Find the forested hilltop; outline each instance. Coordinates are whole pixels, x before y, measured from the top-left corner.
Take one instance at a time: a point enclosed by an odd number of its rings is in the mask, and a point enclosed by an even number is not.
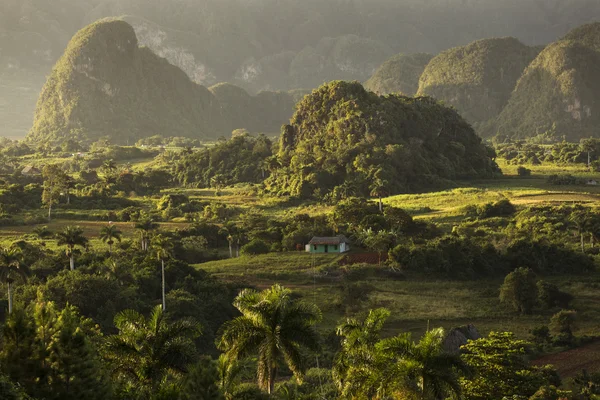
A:
[[[515,38],[496,38],[479,40],[464,46],[456,47],[440,53],[423,66],[419,62],[421,55],[399,55],[390,59],[367,81],[366,86],[380,93],[405,92],[418,83],[417,95],[431,96],[455,108],[475,129],[482,137],[514,138],[524,139],[541,135],[574,140],[598,135],[595,128],[598,124],[598,96],[600,85],[599,52],[600,46],[600,23],[591,23],[575,28],[561,39],[546,46],[527,46]]]
[[[191,80],[208,87],[221,82],[229,82],[241,86],[252,94],[262,90],[312,89],[327,81],[338,79],[365,81],[388,58],[395,54],[424,52],[433,54],[483,38],[513,36],[528,45],[544,45],[553,41],[574,27],[600,18],[600,6],[596,0],[555,0],[551,1],[439,0],[425,2],[413,0],[329,0],[325,1],[263,0],[250,2],[239,0],[208,0],[200,2],[191,0],[150,1],[142,0],[4,0],[0,5],[0,118],[6,122],[0,135],[23,137],[30,128],[35,103],[46,77],[62,54],[70,39],[79,29],[103,17],[121,17],[133,26],[140,43],[183,70]]]
[[[493,130],[502,135],[519,138],[524,138],[547,132],[556,137],[575,139],[593,136],[598,137],[597,128],[600,122],[600,23],[593,23],[576,28],[560,40],[547,46],[527,68],[515,88],[507,105],[493,126]]]
[[[389,193],[402,193],[427,187],[443,185],[444,180],[465,178],[490,177],[499,172],[490,152],[470,126],[458,113],[427,97],[411,98],[398,95],[381,96],[367,91],[357,82],[334,81],[314,91],[300,102],[290,124],[283,127],[275,166],[266,190],[294,196],[328,195],[338,199],[343,194],[353,193],[365,196],[372,192],[380,196]]]
[[[228,84],[220,84],[208,89],[191,81],[183,71],[155,54],[148,47],[140,47],[134,30],[128,23],[120,20],[106,19],[90,25],[76,34],[52,71],[39,97],[33,125],[27,139],[34,142],[58,143],[71,139],[90,142],[105,137],[116,143],[132,144],[140,139],[156,135],[179,136],[207,140],[230,134],[235,129],[245,128],[253,132],[277,132],[293,111],[296,94],[281,92],[263,92],[251,97],[244,89]]]
[[[515,38],[495,38],[478,40],[466,46],[454,48],[437,55],[428,63],[419,79],[419,88],[417,94],[431,96],[442,101],[451,106],[455,107],[464,118],[482,131],[485,131],[485,124],[494,119],[502,110],[506,104],[517,82],[529,64],[536,56],[541,49],[526,46]]]

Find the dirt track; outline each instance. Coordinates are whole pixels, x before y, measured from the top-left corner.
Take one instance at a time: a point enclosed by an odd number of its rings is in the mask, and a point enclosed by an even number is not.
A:
[[[561,378],[569,378],[574,376],[585,369],[589,372],[600,372],[600,341],[578,348],[554,354],[548,355],[533,361],[532,364],[540,366],[550,364],[555,366]]]

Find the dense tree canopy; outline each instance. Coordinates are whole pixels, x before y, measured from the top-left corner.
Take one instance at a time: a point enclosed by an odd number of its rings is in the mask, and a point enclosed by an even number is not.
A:
[[[270,167],[267,162],[272,153],[272,144],[270,139],[263,135],[252,137],[246,134],[234,137],[230,140],[219,142],[214,146],[181,156],[181,154],[172,155],[175,159],[172,168],[175,179],[183,185],[202,187],[213,187],[218,189],[224,186],[243,182],[250,183],[260,183],[269,172]],[[165,158],[170,157],[166,154]]]
[[[394,95],[382,97],[367,91],[357,82],[351,83],[335,81],[324,85],[300,102],[290,124],[283,127],[277,158],[280,167],[276,168],[267,184],[267,191],[298,196],[324,195],[341,191],[343,185],[353,186],[353,190],[358,194],[368,195],[374,179],[380,179],[387,193],[400,193],[458,178],[488,177],[499,171],[481,140],[472,129],[456,112],[441,105],[429,98],[410,98]]]

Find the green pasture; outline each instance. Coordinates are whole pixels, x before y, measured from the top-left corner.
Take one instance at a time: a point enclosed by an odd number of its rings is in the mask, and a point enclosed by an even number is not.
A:
[[[502,278],[487,278],[474,281],[437,280],[414,276],[390,278],[387,274],[387,267],[358,267],[359,280],[354,281],[347,278],[347,267],[338,266],[339,255],[312,255],[300,252],[291,252],[256,256],[248,256],[199,264],[197,267],[207,271],[224,280],[238,285],[262,289],[276,282],[292,289],[307,301],[315,302],[324,313],[323,330],[334,329],[339,320],[348,312],[352,314],[379,307],[387,307],[392,314],[388,324],[388,332],[409,331],[421,335],[427,328],[441,326],[448,329],[465,324],[474,324],[482,334],[492,331],[513,331],[524,338],[533,327],[548,324],[551,316],[558,310],[550,310],[532,315],[520,315],[500,305],[498,297]],[[564,290],[575,295],[574,308],[578,310],[580,317],[580,334],[599,335],[597,322],[600,318],[600,273],[582,276],[552,276],[543,278],[558,285]],[[343,285],[359,282],[367,286],[368,298],[356,308],[350,310],[341,305]]]

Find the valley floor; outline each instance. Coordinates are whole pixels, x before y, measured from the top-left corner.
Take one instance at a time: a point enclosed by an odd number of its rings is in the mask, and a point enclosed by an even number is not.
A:
[[[380,307],[388,308],[391,312],[388,328],[390,334],[400,331],[410,331],[419,336],[429,327],[441,326],[448,329],[467,324],[474,324],[482,335],[495,331],[512,331],[522,337],[527,337],[531,328],[549,323],[550,317],[558,310],[550,310],[532,315],[516,315],[513,310],[500,306],[498,298],[502,278],[459,281],[436,280],[413,276],[393,276],[385,266],[358,269],[338,266],[339,256],[327,255],[314,256],[304,253],[280,253],[249,257],[243,257],[206,263],[197,266],[229,282],[262,289],[276,282],[293,289],[306,299],[314,302],[325,312],[321,328],[326,331],[332,331],[343,316]],[[600,272],[591,275],[543,277],[549,281],[555,283],[568,292],[577,294],[573,306],[580,315],[580,330],[576,334],[597,334],[597,323],[600,319]],[[348,298],[344,296],[344,284],[361,282],[361,292],[367,299],[348,306]]]
[[[324,316],[320,329],[325,333],[332,333],[336,325],[344,315],[352,314],[378,307],[389,308],[392,316],[386,328],[389,335],[406,330],[420,336],[429,326],[449,328],[473,323],[483,336],[491,331],[512,331],[521,337],[527,337],[532,328],[549,323],[550,317],[558,310],[550,310],[532,315],[517,315],[512,311],[500,306],[498,298],[502,278],[493,278],[470,281],[429,279],[423,276],[408,276],[390,273],[387,266],[375,266],[356,269],[338,266],[340,255],[322,255],[314,256],[301,252],[289,252],[221,260],[195,265],[222,279],[244,287],[266,288],[276,282],[292,289],[309,301],[313,301],[323,310]],[[385,198],[383,203],[404,208],[416,218],[434,222],[444,230],[450,231],[454,225],[464,219],[463,207],[470,205],[479,205],[507,198],[519,208],[543,204],[569,204],[596,205],[600,199],[600,186],[583,185],[575,186],[552,186],[547,183],[547,175],[557,173],[568,173],[579,177],[600,179],[600,174],[588,172],[586,166],[526,166],[532,169],[532,177],[522,178],[516,175],[516,166],[501,163],[505,176],[499,179],[464,183],[463,187],[430,193],[399,195]],[[274,198],[262,198],[243,189],[225,189],[219,197],[210,189],[174,189],[165,193],[184,193],[192,199],[225,203],[229,206],[245,209],[256,207],[273,219],[296,213],[315,215],[329,212],[332,208],[315,203],[289,204],[285,200]],[[578,310],[580,319],[578,335],[597,335],[600,318],[600,271],[585,276],[571,275],[542,277],[570,293],[576,294],[573,308]],[[62,210],[59,218],[43,225],[56,232],[68,225],[80,225],[94,248],[101,249],[107,246],[98,239],[99,230],[108,222],[79,217],[85,210],[72,213],[68,210]],[[585,362],[595,366],[600,362],[600,344],[594,344],[570,353],[549,356],[548,362],[562,362],[566,358],[568,364],[575,358],[585,355]],[[36,225],[0,226],[0,244],[22,239],[37,240],[31,234]],[[167,223],[161,223],[161,229],[172,230],[188,227],[189,223],[180,218]],[[124,235],[124,239],[135,239],[134,223],[117,223]],[[146,207],[155,207],[156,198],[139,198]],[[47,247],[56,248],[55,240],[46,240]],[[559,368],[569,374],[569,364]],[[219,250],[224,255],[229,254],[226,247]],[[349,293],[348,284],[355,285]],[[148,160],[138,162],[146,166]]]

